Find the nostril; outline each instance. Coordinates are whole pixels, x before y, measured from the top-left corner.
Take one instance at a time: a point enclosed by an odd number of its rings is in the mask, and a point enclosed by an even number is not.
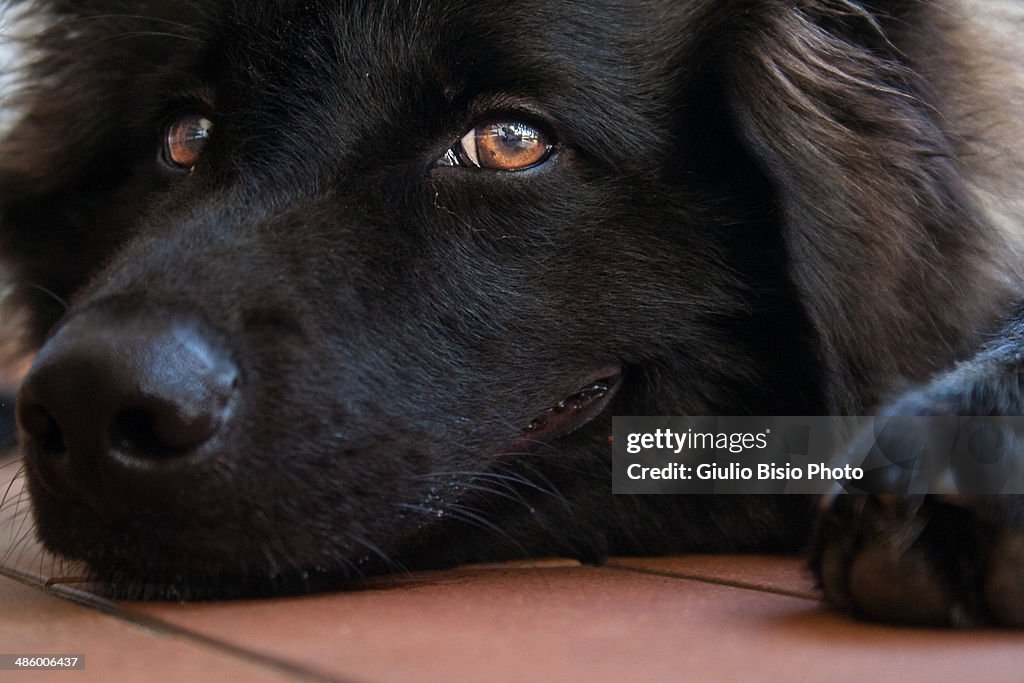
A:
[[[46,409],[39,405],[31,404],[27,406],[22,405],[18,412],[18,420],[22,430],[34,440],[39,453],[51,456],[61,456],[67,451],[63,435],[57,422]]]
[[[132,407],[121,410],[111,421],[109,437],[112,447],[126,455],[142,459],[157,459],[184,454],[210,439],[220,426],[220,411],[211,411],[190,415],[183,411],[180,406],[159,402],[149,407]]]
[[[132,470],[145,463],[188,454],[208,455],[215,447],[203,448],[230,419],[239,383],[239,371],[217,335],[194,317],[140,313],[127,317],[116,310],[94,309],[70,318],[37,355],[36,362],[22,386],[17,410],[23,435],[30,440],[30,454],[66,456],[59,463],[50,457],[50,467],[63,467],[78,476],[94,476],[100,472],[124,467],[133,459]]]
[[[125,409],[116,416],[112,422],[110,430],[110,442],[115,449],[138,456],[160,457],[173,454],[168,451],[176,449],[158,436],[154,427],[154,417],[143,408]]]
[[[63,498],[75,498],[75,487],[71,471],[71,464],[64,435],[57,420],[42,404],[29,400],[23,394],[17,405],[17,421],[24,438],[26,448],[26,460],[44,488],[53,495]]]
[[[181,492],[181,482],[200,475],[220,456],[236,406],[241,400],[241,374],[220,334],[193,316],[154,311],[141,311],[109,305],[90,308],[69,317],[40,350],[19,392],[16,409],[29,485],[36,491],[89,507],[104,520],[123,520],[140,506],[152,506]]]

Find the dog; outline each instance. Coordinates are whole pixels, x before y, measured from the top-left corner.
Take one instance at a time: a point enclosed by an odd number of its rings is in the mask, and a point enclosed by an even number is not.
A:
[[[311,590],[382,572],[551,554],[596,562],[609,555],[723,551],[792,552],[808,546],[825,594],[834,604],[870,618],[926,624],[1024,624],[1024,503],[1017,497],[612,496],[611,415],[721,415],[1020,414],[1021,319],[1013,314],[1021,289],[1021,92],[1014,6],[895,0],[639,0],[635,3],[459,0],[157,2],[150,0],[15,0],[6,7],[21,65],[4,98],[11,124],[0,145],[0,234],[7,345],[38,354],[17,398],[18,431],[37,533],[50,551],[81,561],[117,595],[136,598],[209,598]]]

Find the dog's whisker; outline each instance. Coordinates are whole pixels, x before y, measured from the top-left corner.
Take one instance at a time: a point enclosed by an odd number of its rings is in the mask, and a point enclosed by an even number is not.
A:
[[[40,33],[44,34],[94,22],[130,20],[148,24],[164,24],[190,30],[195,29],[195,25],[149,15],[133,14],[112,14],[98,14],[79,17],[65,18],[44,27]]]
[[[25,474],[24,466],[20,466],[15,472],[12,478],[5,489],[3,494],[0,498],[0,510],[4,509],[9,503],[9,498],[14,490],[15,485],[23,481]],[[13,498],[15,503],[27,494],[23,489],[19,488],[17,494]],[[20,465],[20,461],[16,461],[16,463],[11,463]]]
[[[13,531],[12,538],[18,539],[31,537],[35,530],[34,519],[30,508],[26,506],[22,512],[16,507],[12,517],[12,530],[16,521],[17,525],[16,530]],[[15,541],[15,546],[18,542],[19,541]]]
[[[343,581],[349,581],[355,579],[360,579],[365,577],[366,573],[362,567],[356,562],[348,557],[343,555],[339,555],[334,558],[337,564],[336,570],[340,572]]]
[[[491,471],[453,470],[423,475],[419,478],[428,481],[435,481],[440,484],[466,488],[475,481],[490,481],[500,485],[508,491],[513,492],[523,500],[518,491],[519,487],[539,492],[552,497],[560,497],[559,493],[555,490],[548,489],[517,473],[509,472]],[[451,484],[453,478],[457,483]]]
[[[7,536],[5,545],[7,547],[0,557],[0,562],[5,564],[18,554],[23,553],[26,547],[40,547],[32,541],[35,530],[34,524],[25,530],[23,523],[19,525],[17,518],[31,516],[26,512],[10,519],[5,525],[9,522],[11,529],[3,535]]]
[[[157,31],[129,31],[102,37],[97,39],[87,47],[95,48],[98,45],[136,38],[169,38],[198,44],[202,44],[202,40],[196,37],[192,36],[174,33]]]
[[[5,517],[2,525],[8,527],[8,532],[9,540],[13,540],[20,532],[23,527],[26,520],[31,519],[32,513],[31,508],[26,505],[11,512],[5,510]]]
[[[61,309],[65,311],[68,310],[69,306],[68,302],[53,291],[39,283],[32,282],[27,284],[29,287],[45,294],[52,300],[60,305]]]
[[[539,469],[529,462],[525,462],[522,466],[522,472],[510,470],[507,465],[505,466],[499,465],[495,467],[496,471],[504,476],[513,476],[513,471],[516,475],[520,476],[535,489],[557,498],[564,498],[559,489],[542,470]]]
[[[535,507],[512,487],[506,487],[503,489],[472,483],[462,483],[460,488],[477,493],[480,493],[511,501],[519,504],[531,512]]]
[[[504,539],[523,556],[529,556],[529,552],[523,544],[506,530],[489,519],[480,510],[457,504],[451,504],[445,507],[445,512],[453,519],[492,533],[496,536]]]
[[[4,498],[0,503],[0,512],[8,512],[13,510],[8,517],[1,521],[8,521],[14,518],[15,515],[19,514],[24,510],[19,510],[23,501],[27,502],[29,497],[27,492],[21,492],[9,498]]]
[[[377,545],[372,543],[363,536],[349,532],[348,537],[371,552],[375,556],[381,560],[391,573],[398,573],[409,574],[410,570],[403,564],[390,556]],[[360,564],[356,561],[356,565]]]
[[[39,552],[41,547],[31,542],[35,528],[31,526],[25,530],[24,523],[16,535],[12,536],[12,543],[9,551],[4,554],[8,557],[3,562],[12,561],[16,564],[23,564],[26,552]]]

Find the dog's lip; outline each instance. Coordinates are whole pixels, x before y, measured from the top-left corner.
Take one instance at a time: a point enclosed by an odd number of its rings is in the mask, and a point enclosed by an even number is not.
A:
[[[535,417],[522,431],[522,438],[533,441],[550,441],[567,435],[581,428],[602,413],[616,393],[622,381],[622,368],[618,365],[602,367],[588,374],[585,379],[577,384],[576,388],[559,401]]]

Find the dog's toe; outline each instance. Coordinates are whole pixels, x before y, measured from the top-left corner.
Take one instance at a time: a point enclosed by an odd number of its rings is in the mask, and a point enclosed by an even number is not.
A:
[[[853,557],[849,570],[849,591],[859,612],[874,619],[898,621],[917,624],[945,624],[956,620],[956,601],[948,583],[936,574],[923,553],[915,549],[901,552],[896,549],[876,544],[865,547]]]
[[[999,535],[993,542],[989,550],[988,563],[983,589],[985,604],[988,611],[996,622],[1004,625],[1020,627],[1024,625],[1024,534],[1006,531]]]
[[[1013,626],[1024,625],[1024,536],[1016,530],[1011,519],[993,518],[993,508],[982,499],[935,497],[898,500],[881,496],[839,496],[830,505],[819,523],[812,563],[829,603],[873,620],[922,625],[967,627],[989,624]],[[1016,506],[999,506],[1004,513]]]

